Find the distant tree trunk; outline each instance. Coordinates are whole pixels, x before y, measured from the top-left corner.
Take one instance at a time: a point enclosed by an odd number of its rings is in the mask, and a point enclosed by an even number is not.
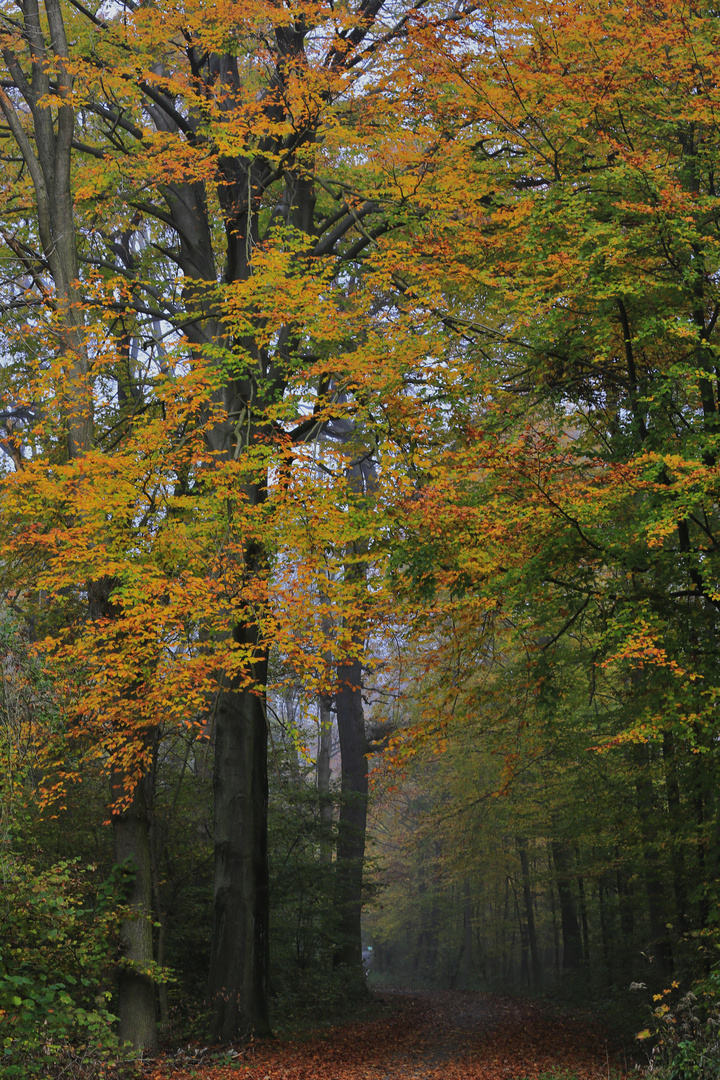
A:
[[[532,890],[531,888],[527,844],[527,839],[523,837],[517,837],[517,844],[520,861],[524,903],[530,950],[532,962],[532,982],[534,990],[539,991],[542,985],[542,971],[539,952],[534,914]]]
[[[622,932],[628,951],[632,949],[634,941],[634,914],[631,890],[625,874],[618,868],[616,875],[616,880]],[[616,850],[615,855],[616,859],[620,856]]]
[[[572,875],[568,850],[566,845],[554,840],[551,845],[556,878],[556,884],[560,908],[563,945],[563,970],[575,970],[582,962],[582,945],[580,932],[571,885]]]
[[[530,986],[530,974],[528,956],[528,936],[526,927],[523,922],[514,879],[511,879],[512,883],[514,899],[514,905],[517,917],[517,921],[520,940],[521,954],[520,981],[522,986]]]
[[[697,918],[699,929],[707,928],[712,903],[716,892],[713,874],[717,860],[713,853],[712,846],[715,839],[715,829],[712,822],[716,816],[714,805],[716,798],[717,781],[715,772],[708,768],[708,760],[712,761],[715,750],[714,746],[708,747],[704,734],[696,723],[694,731],[697,746],[705,745],[706,753],[694,754],[692,765],[692,793],[691,804],[694,808],[694,822],[696,835],[698,898]]]
[[[149,844],[151,864],[152,890],[154,905],[154,920],[157,926],[157,967],[162,970],[165,966],[166,952],[165,948],[167,923],[165,911],[163,909],[161,883],[158,856],[155,814],[154,808],[150,810],[149,821]],[[157,987],[161,1022],[166,1025],[169,1020],[169,1002],[166,982],[160,982]],[[156,762],[153,763],[152,784],[155,790],[156,772]]]
[[[683,821],[673,732],[668,731],[663,734],[663,760],[668,808],[671,821],[671,860],[676,913],[676,925],[680,936],[690,928],[685,861],[683,843]]]
[[[549,889],[549,894],[552,922],[554,954],[554,967],[556,981],[560,976],[560,936],[557,921],[557,915],[555,899],[555,891],[552,881],[553,869],[552,854],[549,847],[547,852],[548,862],[548,867],[550,876]]]
[[[463,935],[462,960],[459,971],[460,985],[466,989],[471,985],[473,973],[473,908],[471,887],[469,878],[466,876],[463,882]]]
[[[507,873],[505,876],[505,886],[503,916],[502,926],[503,930],[501,948],[502,961],[501,980],[504,986],[508,983],[512,971],[513,963],[514,934],[509,953],[507,947],[507,934],[510,921],[510,896],[511,878]]]
[[[672,951],[667,929],[667,901],[659,863],[658,846],[658,811],[656,807],[651,772],[650,747],[646,744],[637,744],[633,749],[633,760],[635,767],[635,782],[637,805],[643,848],[643,875],[648,903],[648,910],[655,968],[659,981],[663,981],[672,974],[673,964]]]
[[[698,880],[701,884],[699,895],[699,913],[698,918],[700,929],[706,929],[710,908],[710,899],[708,895],[707,880],[707,857],[708,845],[705,825],[706,821],[705,795],[702,784],[698,784],[698,788],[695,798],[695,820],[699,836],[697,848]],[[702,779],[704,772],[703,764],[698,764],[697,769]]]
[[[267,677],[267,652],[258,648],[256,627],[239,625],[232,634],[236,643],[257,649],[252,672],[256,693],[230,682],[219,696],[215,718],[214,808],[215,828],[215,859],[212,942],[208,983],[208,998],[211,1009],[211,1037],[219,1042],[270,1034],[267,1006],[269,950],[269,893],[267,851],[267,725],[263,692]]]
[[[317,760],[317,785],[321,836],[320,847],[320,857],[323,862],[332,862],[332,836],[333,808],[331,792],[332,713],[331,708],[331,698],[322,694],[319,699],[319,742]]]
[[[336,908],[338,915],[338,934],[333,963],[354,966],[362,977],[361,919],[363,870],[365,847],[368,790],[367,753],[361,685],[362,676],[360,659],[338,664],[338,687],[336,697],[337,718],[341,757],[341,799],[338,825],[337,852]]]
[[[598,882],[598,896],[602,951],[606,975],[606,983],[609,988],[613,983],[613,967],[609,944],[607,903],[605,895],[606,893],[605,885],[602,876]]]
[[[578,875],[577,880],[580,915],[582,934],[582,946],[583,962],[586,968],[589,969],[590,963],[589,929],[588,925],[587,904],[584,880],[582,876]]]

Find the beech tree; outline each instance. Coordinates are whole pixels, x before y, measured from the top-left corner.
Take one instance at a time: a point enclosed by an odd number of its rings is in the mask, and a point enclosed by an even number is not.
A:
[[[7,371],[6,443],[17,469],[5,485],[5,510],[17,523],[5,553],[7,579],[41,599],[35,616],[57,672],[64,672],[68,739],[77,740],[111,772],[119,856],[132,859],[135,927],[129,927],[121,986],[122,1033],[138,1047],[155,1045],[153,970],[149,933],[148,780],[156,747],[158,711],[171,699],[177,723],[204,724],[209,702],[215,750],[215,915],[208,990],[214,1037],[224,1039],[267,1033],[267,664],[270,641],[304,656],[309,680],[328,680],[312,649],[322,630],[308,626],[302,596],[315,564],[365,557],[372,510],[353,507],[348,454],[326,453],[323,483],[315,484],[313,441],[332,418],[347,417],[384,436],[410,412],[404,373],[415,370],[421,384],[424,349],[409,337],[415,311],[401,312],[388,336],[388,319],[404,289],[394,278],[400,252],[380,242],[419,219],[416,191],[432,161],[405,160],[397,152],[403,101],[413,90],[401,74],[398,41],[428,19],[414,6],[386,13],[379,3],[341,12],[319,3],[279,14],[275,6],[98,9],[47,7],[48,37],[33,6],[3,15],[6,74],[3,114],[32,181],[4,194],[5,241],[14,259],[5,307],[30,314],[7,329],[17,361]],[[343,608],[344,596],[357,599],[353,582],[338,571],[331,603],[349,632],[335,635],[333,650],[341,675],[340,701],[353,701],[353,727],[362,737],[359,679],[363,611]],[[318,496],[321,531],[310,539],[297,507]],[[353,932],[358,938],[361,847],[353,852]],[[41,346],[39,365],[31,356],[46,325],[58,333],[57,351]],[[272,557],[284,547],[294,567],[282,592],[285,565]],[[68,432],[63,450],[54,431],[58,408]],[[366,785],[362,744],[351,768]],[[377,594],[363,608],[383,610]],[[68,783],[80,770],[65,767]]]
[[[447,171],[432,178],[455,202],[455,212],[437,221],[437,242],[426,244],[424,266],[446,270],[442,292],[424,291],[477,360],[465,414],[458,398],[457,427],[447,434],[441,458],[425,462],[425,486],[397,522],[399,583],[426,600],[425,649],[478,657],[473,675],[457,680],[458,663],[444,663],[445,683],[423,725],[443,726],[442,712],[462,691],[482,702],[477,663],[515,689],[511,699],[539,754],[551,748],[570,719],[564,701],[593,718],[586,749],[615,757],[638,838],[633,872],[642,880],[642,931],[623,918],[623,935],[642,934],[658,985],[692,963],[685,933],[705,929],[717,890],[716,805],[710,795],[717,777],[716,563],[717,559],[717,202],[713,164],[716,145],[716,15],[709,8],[603,4],[586,6],[531,4],[494,8],[481,29],[424,39],[416,70],[431,62],[436,77],[423,102],[448,140]],[[574,964],[582,960],[582,897],[565,828],[546,824],[556,882],[572,883],[557,899]],[[526,743],[508,728],[507,780],[528,768]],[[618,904],[627,913],[625,856],[615,886]],[[683,850],[671,835],[695,838]]]
[[[0,217],[8,267],[4,281],[3,443],[10,470],[4,478],[2,571],[11,601],[28,616],[54,677],[63,720],[40,750],[48,794],[59,802],[90,760],[108,773],[118,857],[132,862],[120,1001],[123,1034],[146,1048],[156,1041],[148,811],[162,715],[214,740],[214,926],[208,985],[213,1037],[225,1040],[268,1033],[267,696],[269,650],[274,644],[309,693],[336,700],[347,798],[339,821],[336,895],[342,918],[335,957],[360,971],[359,930],[367,787],[362,667],[370,633],[402,625],[424,709],[391,743],[391,759],[407,768],[426,743],[444,748],[451,720],[502,700],[505,724],[493,737],[503,764],[492,782],[504,793],[547,752],[562,773],[576,754],[600,753],[631,803],[644,893],[641,936],[625,923],[628,856],[612,886],[617,925],[649,946],[658,980],[668,977],[682,952],[680,927],[705,931],[717,872],[716,651],[717,414],[716,57],[713,13],[664,0],[657,6],[518,4],[478,15],[469,7],[309,4],[280,10],[273,2],[101,7],[26,4],[2,9],[5,178]],[[609,876],[622,830],[613,817],[604,846],[574,844],[571,813],[509,824],[495,855],[510,872],[526,977],[540,983],[543,966],[531,895],[542,855],[565,968],[587,964],[592,913],[608,919]],[[454,882],[464,930],[458,972],[468,970],[473,874],[465,865]],[[693,839],[692,853],[664,845],[672,829]],[[558,781],[552,796],[561,804],[571,786]]]

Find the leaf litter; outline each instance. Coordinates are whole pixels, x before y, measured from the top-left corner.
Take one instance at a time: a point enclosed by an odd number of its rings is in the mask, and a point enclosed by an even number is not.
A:
[[[227,1048],[221,1055],[206,1048],[192,1049],[148,1063],[147,1080],[291,1080],[526,1080],[620,1080],[626,1073],[609,1048],[605,1035],[598,1025],[565,1016],[546,1004],[476,991],[411,992],[386,991],[376,995],[390,1013],[381,1019],[341,1025],[304,1035]]]

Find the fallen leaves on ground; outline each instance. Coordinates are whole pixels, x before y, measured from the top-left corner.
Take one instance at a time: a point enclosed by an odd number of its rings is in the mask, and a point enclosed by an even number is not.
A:
[[[411,994],[395,991],[381,996],[392,1005],[391,1014],[384,1019],[344,1025],[311,1034],[307,1037],[264,1042],[213,1054],[189,1048],[187,1052],[155,1062],[147,1074],[148,1080],[321,1080],[532,1080],[546,1074],[569,1080],[604,1080],[625,1075],[609,1053],[602,1031],[588,1024],[552,1013],[543,1005],[498,995],[457,991]]]

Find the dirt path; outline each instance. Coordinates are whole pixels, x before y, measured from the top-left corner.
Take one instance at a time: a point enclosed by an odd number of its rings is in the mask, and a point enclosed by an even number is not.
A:
[[[301,1040],[278,1041],[232,1052],[230,1056],[211,1058],[206,1050],[167,1060],[151,1072],[152,1080],[169,1076],[177,1080],[231,1080],[375,1080],[535,1080],[540,1077],[556,1080],[605,1080],[621,1075],[617,1063],[609,1057],[601,1031],[549,1012],[536,1004],[499,995],[456,991],[417,993],[394,991],[381,995],[390,1008],[387,1018],[328,1029]]]

